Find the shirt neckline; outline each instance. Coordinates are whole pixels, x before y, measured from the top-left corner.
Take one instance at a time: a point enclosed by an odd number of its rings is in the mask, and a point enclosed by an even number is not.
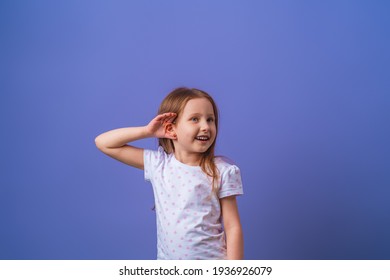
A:
[[[183,163],[176,159],[175,155],[173,154],[175,153],[170,154],[172,155],[172,159],[177,165],[182,166],[189,169],[199,169],[202,168],[198,165],[199,166],[194,166]]]

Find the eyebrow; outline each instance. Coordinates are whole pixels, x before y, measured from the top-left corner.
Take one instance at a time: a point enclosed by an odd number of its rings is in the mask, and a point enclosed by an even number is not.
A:
[[[189,117],[195,116],[199,116],[203,114],[199,113],[193,113],[188,115],[190,116]],[[213,114],[208,114],[207,117],[215,117],[215,115]]]
[[[194,113],[189,115],[188,114],[188,118],[199,117],[203,115],[199,113]],[[206,118],[210,118],[211,117],[215,119],[215,115],[213,114],[210,114],[206,115]]]

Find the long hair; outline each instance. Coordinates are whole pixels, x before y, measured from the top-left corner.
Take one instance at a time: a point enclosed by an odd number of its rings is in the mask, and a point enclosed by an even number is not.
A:
[[[215,139],[211,146],[202,154],[200,162],[200,166],[203,172],[212,178],[212,189],[215,193],[218,189],[219,183],[219,172],[216,165],[214,160],[215,154],[215,146],[218,133],[218,109],[215,102],[211,96],[207,93],[201,90],[193,88],[180,87],[175,89],[165,97],[160,106],[157,114],[164,114],[162,113],[172,112],[177,114],[176,118],[183,112],[184,108],[189,100],[199,98],[205,98],[209,100],[212,105],[214,112],[215,117],[214,121],[216,128],[216,132]],[[174,152],[174,145],[172,139],[164,138],[159,138],[159,146],[162,146],[165,152],[169,154]]]

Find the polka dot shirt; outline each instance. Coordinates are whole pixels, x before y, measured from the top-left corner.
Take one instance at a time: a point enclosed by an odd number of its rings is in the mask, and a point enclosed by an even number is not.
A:
[[[226,243],[222,223],[219,199],[224,197],[243,194],[240,171],[238,167],[224,161],[220,158],[216,158],[216,163],[220,173],[220,186],[216,195],[212,190],[212,179],[203,172],[200,166],[190,166],[177,161],[173,154],[166,154],[161,146],[158,151],[144,150],[144,173],[146,181],[150,181],[153,187],[155,202],[157,230],[157,259],[175,260],[186,259],[226,259]]]

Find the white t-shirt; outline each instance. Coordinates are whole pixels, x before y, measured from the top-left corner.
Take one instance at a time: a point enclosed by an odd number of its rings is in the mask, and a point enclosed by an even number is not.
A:
[[[174,155],[165,153],[161,146],[158,151],[144,150],[144,164],[145,180],[150,181],[153,187],[155,202],[157,229],[157,259],[226,259],[226,245],[221,216],[221,209],[219,199],[224,197],[243,194],[241,177],[239,168],[224,161],[220,158],[216,158],[216,164],[220,172],[220,186],[217,196],[212,190],[212,178],[206,175],[199,166],[192,166],[184,164],[177,160]]]

